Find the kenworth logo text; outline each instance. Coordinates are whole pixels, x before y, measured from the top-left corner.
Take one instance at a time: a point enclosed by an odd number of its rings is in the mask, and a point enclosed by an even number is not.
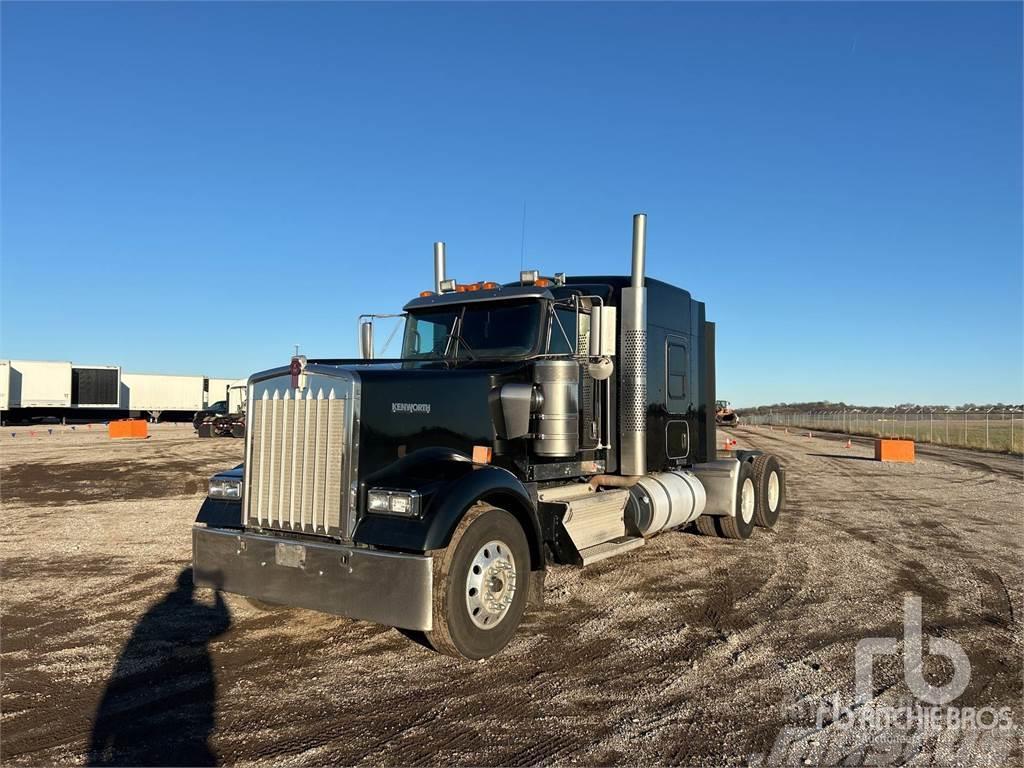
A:
[[[392,413],[422,413],[429,414],[431,411],[431,405],[428,403],[415,403],[393,402],[391,406]]]

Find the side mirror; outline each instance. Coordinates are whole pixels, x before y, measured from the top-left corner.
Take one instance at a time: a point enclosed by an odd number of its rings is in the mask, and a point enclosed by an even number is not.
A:
[[[372,360],[374,356],[373,327],[372,320],[364,320],[360,325],[360,332],[359,336],[360,346],[360,355],[363,360]]]

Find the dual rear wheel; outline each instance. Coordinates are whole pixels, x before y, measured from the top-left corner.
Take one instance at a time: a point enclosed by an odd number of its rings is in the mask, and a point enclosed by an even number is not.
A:
[[[697,528],[703,534],[735,539],[745,539],[750,537],[755,527],[773,528],[785,503],[785,491],[784,476],[777,458],[769,454],[757,456],[752,462],[745,461],[740,464],[736,500],[735,516],[701,516],[696,521]]]

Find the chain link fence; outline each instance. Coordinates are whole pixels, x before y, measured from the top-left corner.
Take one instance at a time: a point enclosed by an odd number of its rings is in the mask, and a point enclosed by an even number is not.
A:
[[[1024,407],[1003,409],[942,410],[921,408],[895,408],[815,410],[798,411],[766,409],[741,414],[741,423],[833,432],[855,435],[912,439],[916,441],[959,447],[1015,453],[1024,453]]]

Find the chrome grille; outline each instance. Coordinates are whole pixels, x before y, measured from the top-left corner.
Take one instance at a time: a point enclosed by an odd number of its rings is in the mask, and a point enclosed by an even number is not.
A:
[[[345,380],[320,379],[304,390],[292,390],[287,380],[276,379],[261,387],[263,393],[251,400],[249,426],[250,443],[246,471],[247,524],[254,527],[343,537],[349,533],[346,513],[350,505],[346,488],[351,459],[346,433],[351,421],[351,388]]]

